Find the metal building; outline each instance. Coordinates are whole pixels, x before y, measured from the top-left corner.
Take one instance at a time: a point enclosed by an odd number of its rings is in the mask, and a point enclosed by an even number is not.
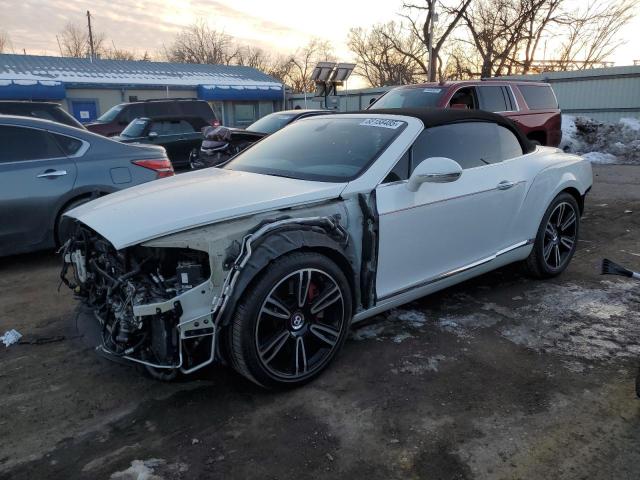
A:
[[[273,78],[251,67],[240,66],[185,64],[139,61],[126,61],[5,54],[0,54],[0,99],[42,100],[57,101],[80,121],[87,122],[95,119],[114,105],[125,102],[168,97],[199,98],[209,102],[224,125],[242,127],[269,113],[281,109],[283,102],[283,85]]]
[[[557,97],[562,113],[579,116],[587,116],[603,122],[613,123],[624,117],[633,117],[640,118],[640,65],[635,65],[560,72],[549,72],[540,74],[504,77],[510,79],[550,82]]]

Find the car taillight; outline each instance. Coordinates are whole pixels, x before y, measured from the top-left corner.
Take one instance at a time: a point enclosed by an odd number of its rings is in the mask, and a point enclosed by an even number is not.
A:
[[[157,172],[157,178],[162,178],[169,177],[175,175],[173,167],[169,159],[146,159],[144,160],[138,160],[132,161],[133,164],[149,169],[153,170]]]
[[[214,127],[217,127],[221,125],[220,121],[218,119],[214,119],[211,121],[211,125]]]

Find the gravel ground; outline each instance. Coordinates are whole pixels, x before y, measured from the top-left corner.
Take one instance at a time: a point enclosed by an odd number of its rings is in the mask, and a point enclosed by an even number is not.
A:
[[[0,478],[96,479],[287,478],[422,479],[636,479],[640,477],[640,401],[634,397],[634,378],[640,358],[640,285],[624,279],[598,276],[599,263],[604,255],[640,270],[640,166],[595,166],[596,179],[583,222],[579,249],[569,269],[559,278],[541,283],[523,277],[514,265],[414,302],[357,327],[333,367],[310,386],[284,393],[265,393],[221,366],[178,383],[159,383],[140,375],[133,367],[112,363],[96,355],[82,331],[83,317],[75,318],[75,303],[66,288],[57,293],[59,260],[49,252],[0,259],[0,331],[15,328],[24,334],[23,343],[0,349]]]

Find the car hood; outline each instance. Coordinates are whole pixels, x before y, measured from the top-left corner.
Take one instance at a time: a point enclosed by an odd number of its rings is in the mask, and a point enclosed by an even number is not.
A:
[[[109,240],[117,250],[162,236],[192,228],[257,213],[335,198],[344,190],[346,183],[331,183],[307,181],[213,168],[208,168],[144,184],[111,194],[80,206],[64,214],[82,222]]]

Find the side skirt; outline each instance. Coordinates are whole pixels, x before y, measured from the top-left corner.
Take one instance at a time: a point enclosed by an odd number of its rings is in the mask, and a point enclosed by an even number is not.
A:
[[[502,250],[491,256],[468,265],[445,273],[417,285],[380,299],[374,307],[357,313],[353,318],[352,323],[364,320],[388,310],[410,302],[427,295],[514,262],[522,260],[528,256],[532,248],[533,240],[527,240]]]

